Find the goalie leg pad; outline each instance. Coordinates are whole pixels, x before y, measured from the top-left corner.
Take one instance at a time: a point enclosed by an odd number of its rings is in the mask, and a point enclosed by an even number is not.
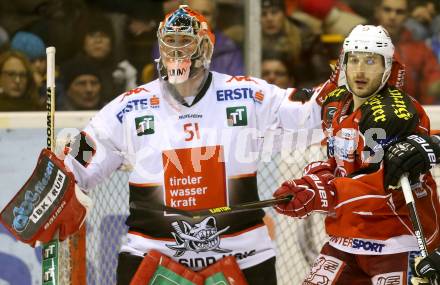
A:
[[[164,284],[160,281],[172,280],[176,284],[185,284],[204,285],[204,279],[201,275],[174,261],[166,255],[164,255],[157,251],[151,250],[146,254],[134,276],[130,284],[131,285],[158,284]]]
[[[200,274],[206,278],[205,285],[216,284],[226,284],[243,285],[247,285],[248,283],[243,273],[240,269],[235,257],[231,256],[228,256],[221,259],[200,272]]]
[[[40,154],[37,165],[31,176],[25,184],[8,204],[1,213],[0,220],[5,226],[17,239],[34,246],[37,241],[46,243],[52,239],[55,233],[59,230],[59,239],[63,240],[72,234],[78,231],[85,219],[87,211],[91,206],[91,200],[76,186],[73,174],[65,167],[63,162],[51,151],[44,149]]]

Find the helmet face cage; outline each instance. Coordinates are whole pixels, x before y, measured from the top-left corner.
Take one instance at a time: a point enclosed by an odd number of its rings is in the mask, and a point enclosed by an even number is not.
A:
[[[200,38],[197,36],[200,29],[200,24],[195,17],[191,17],[186,11],[187,10],[181,8],[166,18],[165,22],[159,27],[158,34],[159,45],[163,53],[171,58],[180,59],[188,56],[192,56],[196,51],[196,49],[190,50],[190,54],[186,54],[181,50],[186,50],[190,47],[195,47],[194,43],[199,44]]]
[[[164,68],[167,69],[171,68],[169,62],[172,62],[173,69],[184,63],[186,67],[191,66],[192,73],[194,73],[194,68],[198,68],[203,67],[208,68],[212,56],[214,41],[214,36],[208,26],[205,18],[201,15],[193,11],[186,5],[181,5],[179,9],[166,16],[164,21],[160,23],[157,35],[159,43],[159,49],[161,57],[161,62],[160,69]],[[170,71],[168,75],[170,78]],[[188,73],[187,79],[190,74]]]
[[[394,46],[386,30],[382,26],[364,25],[357,25],[344,41],[340,60],[341,68],[341,75],[339,79],[339,85],[345,85],[349,91],[351,91],[346,78],[346,71],[348,54],[352,52],[362,52],[373,53],[381,55],[384,60],[385,68],[379,88],[372,95],[381,90],[388,80],[390,76],[393,62]]]

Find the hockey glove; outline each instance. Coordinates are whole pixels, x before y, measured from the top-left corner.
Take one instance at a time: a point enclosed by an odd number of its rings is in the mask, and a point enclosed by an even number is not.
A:
[[[333,180],[333,175],[329,174],[322,174],[320,175],[310,174],[302,177],[301,179],[289,180],[283,183],[280,188],[277,189],[273,196],[277,198],[293,195],[292,201],[286,203],[278,204],[274,207],[277,212],[286,215],[293,217],[302,218],[306,217],[313,212],[324,212],[326,213],[333,209],[334,192],[334,188],[333,184],[329,183],[332,178]]]
[[[304,103],[310,100],[310,99],[313,95],[315,91],[315,89],[313,88],[301,88],[299,89],[294,89],[294,91],[289,95],[289,99],[290,101],[299,102],[297,101]]]
[[[440,249],[438,248],[433,252],[426,257],[427,258],[416,257],[415,264],[415,270],[413,270],[416,276],[411,279],[412,284],[430,284],[428,279],[437,278],[438,281],[440,270]]]
[[[320,175],[331,175],[327,178],[330,180],[334,178],[333,175],[335,167],[335,161],[331,159],[330,159],[326,161],[316,161],[308,164],[303,170],[303,175],[313,174]]]
[[[440,139],[436,136],[429,137],[428,135],[410,135],[409,137],[389,147],[385,153],[384,162],[385,169],[384,182],[385,187],[396,188],[402,175],[408,173],[411,181],[415,182],[421,174],[428,172],[431,167],[440,162]]]

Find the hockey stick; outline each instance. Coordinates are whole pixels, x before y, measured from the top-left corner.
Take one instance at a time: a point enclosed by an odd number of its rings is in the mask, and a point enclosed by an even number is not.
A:
[[[47,65],[46,83],[47,91],[47,101],[46,105],[47,115],[47,149],[54,151],[55,149],[55,142],[54,135],[55,129],[54,125],[55,103],[55,47],[46,47]],[[58,235],[57,233],[52,241],[42,245],[42,285],[59,285],[59,244]]]
[[[293,196],[289,195],[281,198],[277,198],[240,204],[228,206],[193,211],[189,211],[175,208],[163,205],[153,204],[146,202],[131,202],[130,207],[135,210],[144,211],[164,211],[168,213],[181,215],[187,217],[194,219],[197,219],[201,217],[234,213],[249,211],[252,211],[275,205],[280,203],[284,203],[288,202],[292,200]]]
[[[427,250],[426,241],[424,236],[422,227],[418,215],[410,184],[407,175],[403,175],[400,180],[401,185],[405,200],[406,203],[409,210],[411,220],[417,240],[418,244],[422,257],[426,257],[428,255]]]
[[[420,252],[422,257],[425,258],[428,254],[425,236],[424,235],[423,230],[417,211],[414,199],[409,181],[408,177],[405,173],[401,178],[400,181],[406,204],[409,210],[410,217]],[[430,284],[437,284],[437,281],[434,279],[430,279]]]

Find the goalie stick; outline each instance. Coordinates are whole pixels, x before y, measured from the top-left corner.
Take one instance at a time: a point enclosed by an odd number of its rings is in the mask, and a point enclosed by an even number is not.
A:
[[[406,204],[409,210],[410,217],[412,225],[413,225],[414,233],[416,237],[419,249],[423,258],[429,255],[428,254],[425,236],[424,235],[423,230],[417,211],[408,176],[405,174],[401,177],[400,181]],[[438,284],[435,279],[430,279],[430,284]]]
[[[275,205],[280,203],[284,203],[288,202],[292,200],[293,196],[289,195],[284,197],[252,202],[221,207],[211,208],[208,209],[191,211],[179,209],[163,205],[153,204],[146,202],[131,202],[130,207],[135,210],[144,211],[164,211],[168,213],[181,215],[187,217],[194,219],[197,219],[201,217],[242,212],[256,210]]]
[[[55,46],[46,48],[47,63],[46,76],[47,100],[46,104],[47,116],[47,128],[46,132],[47,138],[47,149],[54,151],[55,149],[55,142],[54,135],[55,129],[54,125],[55,103]],[[50,242],[42,245],[42,285],[58,285],[59,283],[59,245],[58,234]]]

